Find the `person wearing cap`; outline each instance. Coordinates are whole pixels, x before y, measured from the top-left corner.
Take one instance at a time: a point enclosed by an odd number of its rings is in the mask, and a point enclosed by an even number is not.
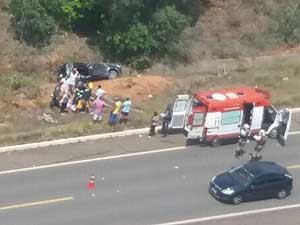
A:
[[[256,142],[255,148],[254,149],[255,153],[250,153],[251,159],[254,160],[258,160],[262,158],[261,154],[260,156],[260,151],[263,150],[264,147],[266,143],[267,138],[266,131],[262,129],[263,130],[260,130],[258,134],[253,137]]]
[[[235,153],[235,157],[238,158],[242,156],[245,152],[244,148],[245,148],[246,143],[249,142],[249,138],[251,133],[250,131],[250,127],[246,122],[246,125],[245,123],[240,131],[239,139],[237,144],[237,148]]]

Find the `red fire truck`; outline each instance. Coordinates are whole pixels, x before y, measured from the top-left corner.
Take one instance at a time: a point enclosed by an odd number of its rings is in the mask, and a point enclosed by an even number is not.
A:
[[[184,133],[187,138],[186,143],[188,144],[196,139],[203,143],[209,143],[213,146],[219,146],[224,140],[233,139],[237,139],[239,135],[241,127],[246,123],[250,125],[251,134],[256,134],[261,129],[266,130],[271,137],[280,137],[285,140],[287,137],[291,120],[291,114],[289,110],[284,110],[283,122],[280,127],[273,124],[278,123],[278,113],[274,107],[270,104],[270,95],[268,92],[258,88],[244,87],[238,88],[196,92],[191,96],[185,95],[178,95],[173,108],[173,114],[170,126],[172,128],[184,128]]]

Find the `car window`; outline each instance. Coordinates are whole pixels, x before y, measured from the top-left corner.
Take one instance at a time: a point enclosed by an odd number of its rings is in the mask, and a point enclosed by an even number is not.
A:
[[[232,177],[233,179],[237,181],[241,184],[247,185],[249,183],[254,179],[254,177],[245,167],[241,166],[233,169],[229,171],[229,173]]]
[[[95,64],[90,66],[93,66],[90,68],[91,70],[92,75],[103,75],[107,73],[106,68],[107,67],[103,64]]]
[[[203,123],[203,113],[197,112],[194,113],[193,126],[201,126]]]
[[[262,176],[261,176],[257,178],[254,180],[253,179],[252,185],[257,186],[259,186],[264,185],[268,183],[270,179],[268,178],[270,178],[270,174]]]
[[[276,112],[273,107],[269,106],[270,107],[266,107],[264,110],[264,123],[268,123],[270,124],[274,122],[276,116]]]
[[[265,181],[267,180],[260,178],[257,179],[252,182],[252,185],[256,187],[259,186],[263,185],[267,182]]]
[[[180,112],[185,111],[186,106],[187,102],[187,100],[183,99],[185,100],[177,100],[174,106],[173,112]]]
[[[274,174],[274,175],[269,176],[267,181],[271,183],[281,181],[285,179],[286,178],[282,175],[278,174]]]
[[[240,121],[241,115],[241,111],[239,110],[233,110],[235,111],[231,111],[223,112],[222,115],[222,125],[238,124]]]

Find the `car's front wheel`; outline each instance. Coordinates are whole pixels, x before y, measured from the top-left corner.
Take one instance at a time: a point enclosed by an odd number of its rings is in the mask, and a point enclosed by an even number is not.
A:
[[[271,130],[269,134],[269,138],[270,137],[275,139],[278,135],[278,131],[277,128],[275,128]]]
[[[278,199],[282,199],[286,198],[288,194],[286,190],[284,189],[282,190],[277,193],[277,197]]]
[[[119,76],[118,72],[114,70],[110,70],[108,73],[108,79],[114,79],[118,77]]]
[[[232,202],[235,206],[236,205],[240,204],[243,200],[241,195],[236,195],[238,196],[234,196],[232,200]]]
[[[212,140],[211,145],[213,147],[217,147],[221,146],[221,141],[219,139],[215,138],[216,139]]]

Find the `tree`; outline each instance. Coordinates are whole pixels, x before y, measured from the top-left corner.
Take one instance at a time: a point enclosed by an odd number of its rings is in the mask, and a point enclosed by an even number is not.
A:
[[[120,61],[126,64],[128,64],[138,69],[144,69],[148,67],[151,63],[151,57],[155,48],[154,48],[156,44],[152,34],[149,30],[148,26],[141,23],[137,23],[130,26],[128,32],[124,32],[112,33],[109,35],[105,34],[101,36],[101,32],[99,35],[100,39],[99,40],[100,47],[104,52],[107,57],[111,59]]]
[[[17,37],[20,41],[25,41],[27,44],[38,47],[49,43],[51,37],[55,31],[55,22],[54,18],[48,15],[44,7],[41,5],[39,0],[12,0],[10,4],[10,10],[13,16],[12,20],[15,30]]]
[[[288,44],[292,44],[299,43],[300,39],[300,2],[297,1],[293,3],[290,3],[284,8],[279,9],[274,16],[274,20],[276,21],[275,30],[275,32],[279,38],[283,40],[284,42]]]
[[[160,59],[169,54],[174,54],[174,47],[178,42],[181,33],[186,26],[190,25],[193,19],[197,18],[199,12],[200,3],[208,0],[102,0],[12,0],[10,6],[13,17],[13,23],[16,33],[20,40],[24,41],[34,46],[40,46],[48,43],[55,30],[56,26],[71,31],[87,35],[91,40],[95,40],[104,56],[111,61],[119,61],[119,62],[132,65],[137,68],[144,68],[150,65],[151,60]]]
[[[157,44],[156,49],[159,57],[163,56],[168,53],[170,46],[177,42],[181,33],[185,27],[189,24],[190,18],[182,14],[176,10],[175,6],[167,6],[154,13],[152,20],[151,29]]]

